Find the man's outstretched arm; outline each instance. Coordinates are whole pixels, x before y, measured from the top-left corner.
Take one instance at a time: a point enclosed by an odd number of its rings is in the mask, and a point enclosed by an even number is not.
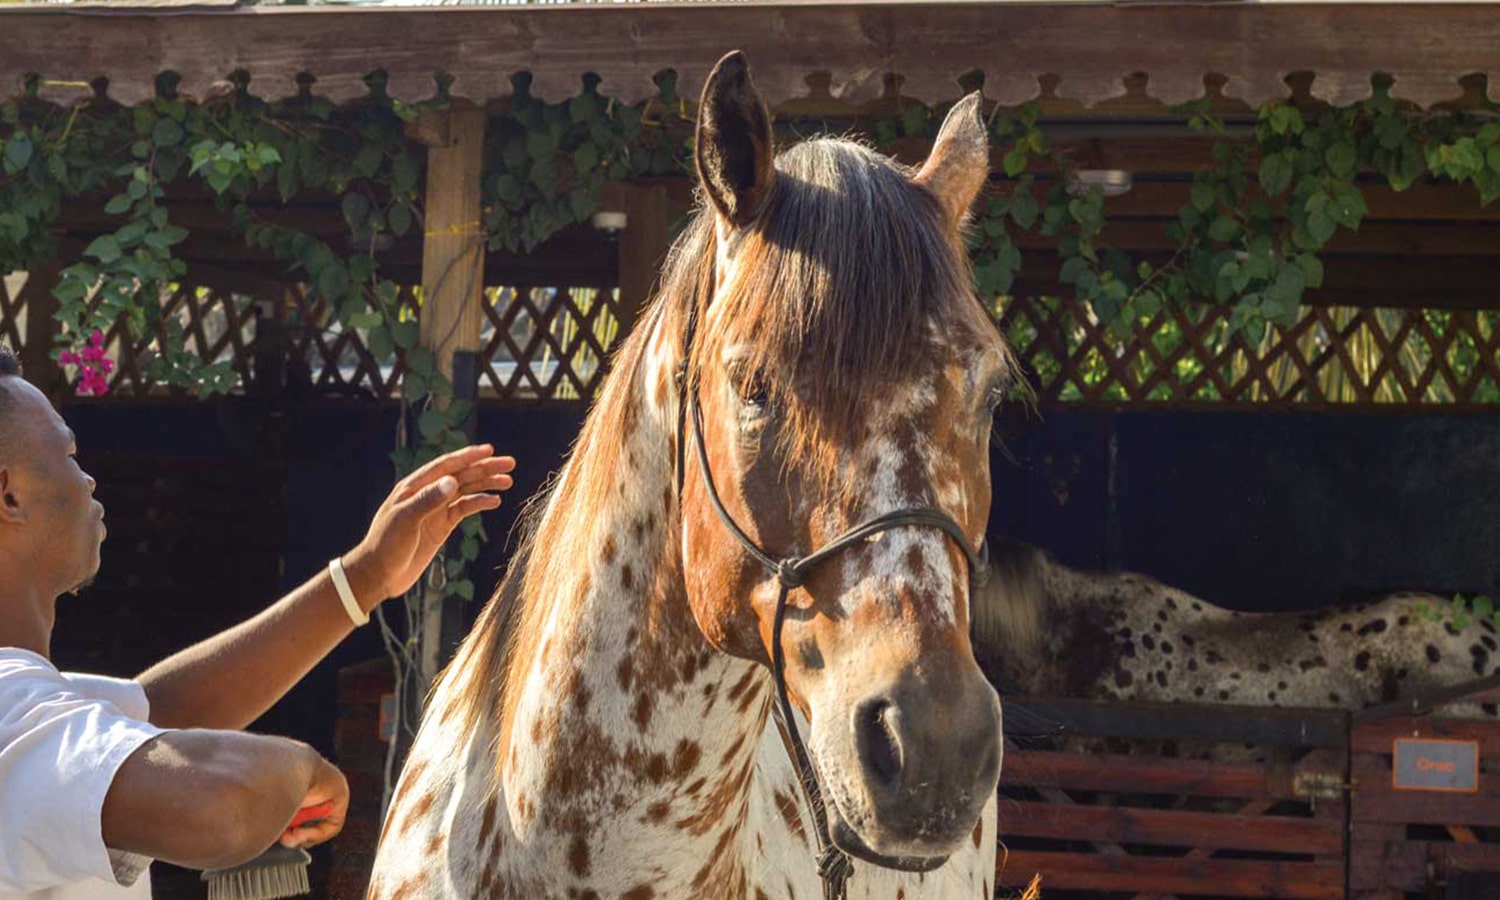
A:
[[[354,629],[326,569],[260,614],[160,662],[138,677],[150,702],[150,722],[165,728],[243,729],[264,713]],[[361,608],[367,612],[388,598],[403,594],[419,579],[439,549],[464,517],[500,506],[499,493],[512,485],[513,458],[495,456],[492,446],[484,445],[456,451],[436,460],[399,482],[378,510],[364,539],[342,558],[350,587]]]

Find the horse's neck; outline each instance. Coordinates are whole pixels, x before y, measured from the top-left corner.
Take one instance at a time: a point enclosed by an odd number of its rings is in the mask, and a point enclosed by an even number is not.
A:
[[[512,671],[518,698],[509,729],[502,785],[515,822],[524,833],[530,816],[540,816],[540,828],[590,829],[598,840],[626,832],[656,832],[675,849],[698,840],[712,844],[743,811],[755,749],[765,725],[771,687],[763,668],[713,650],[699,631],[684,594],[672,451],[676,419],[670,369],[675,354],[648,345],[631,375],[634,406],[609,501],[575,523],[580,538],[568,547],[537,546],[535,560],[576,569],[576,577],[559,576],[556,595],[530,601],[551,603],[540,623],[544,629],[533,658]]]

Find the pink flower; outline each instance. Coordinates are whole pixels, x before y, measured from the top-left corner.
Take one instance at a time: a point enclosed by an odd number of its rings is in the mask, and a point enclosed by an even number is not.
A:
[[[59,361],[63,364],[77,367],[79,371],[78,393],[82,396],[102,396],[109,392],[108,375],[112,373],[115,367],[115,362],[107,357],[104,345],[105,338],[102,331],[95,330],[90,336],[85,347],[80,351],[64,351],[59,356]]]

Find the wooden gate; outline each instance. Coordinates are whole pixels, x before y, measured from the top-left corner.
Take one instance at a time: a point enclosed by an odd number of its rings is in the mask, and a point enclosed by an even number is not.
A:
[[[1018,891],[1037,873],[1047,898],[1309,898],[1313,900],[1500,897],[1500,721],[1433,718],[1430,709],[1438,703],[1494,701],[1498,679],[1487,679],[1421,701],[1359,713],[1177,704],[1167,705],[1007,698],[1008,743],[1001,781],[999,887]],[[1393,743],[1398,737],[1474,741],[1479,762],[1478,789],[1468,794],[1399,790],[1393,784]]]
[[[1009,699],[1006,708],[1007,722],[1031,724],[1066,743],[1090,745],[1051,749],[1007,748],[1002,777],[1000,885],[1019,886],[1040,872],[1045,897],[1168,895],[1231,897],[1273,897],[1341,900],[1345,895],[1343,778],[1349,717],[1343,712]],[[1250,743],[1288,760],[1284,763],[1216,762],[1176,757],[1212,748],[1220,754],[1244,749]]]
[[[1493,676],[1416,703],[1401,703],[1357,713],[1353,724],[1351,751],[1350,896],[1356,900],[1399,900],[1407,895],[1500,898],[1500,774],[1500,723],[1492,719],[1468,720],[1436,718],[1430,712],[1437,702],[1495,703],[1500,680]],[[1397,739],[1452,741],[1475,745],[1478,767],[1476,790],[1451,792],[1398,790],[1393,779],[1394,744]]]

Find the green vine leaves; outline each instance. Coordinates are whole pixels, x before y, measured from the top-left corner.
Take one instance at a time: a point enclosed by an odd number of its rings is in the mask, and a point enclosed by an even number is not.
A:
[[[422,151],[405,133],[417,110],[388,97],[377,73],[365,101],[338,109],[309,90],[275,104],[253,97],[245,83],[201,104],[178,98],[171,76],[162,76],[155,100],[127,109],[98,96],[62,109],[30,96],[0,106],[0,269],[21,269],[48,259],[73,258],[56,289],[62,328],[58,356],[123,323],[137,340],[151,335],[150,375],[203,396],[231,390],[239,379],[228,363],[202,360],[162,301],[188,277],[181,251],[190,231],[172,220],[166,191],[199,188],[215,200],[246,242],[285,262],[333,312],[327,327],[354,331],[381,363],[403,372],[402,397],[417,410],[417,441],[397,458],[403,470],[457,444],[467,412],[421,341],[411,298],[380,272],[380,248],[421,228]],[[1484,204],[1500,195],[1500,123],[1472,112],[1418,114],[1400,107],[1379,84],[1368,100],[1345,108],[1301,109],[1283,101],[1266,105],[1233,136],[1200,102],[1176,109],[1188,126],[1214,138],[1212,165],[1195,175],[1187,201],[1170,227],[1171,258],[1138,259],[1109,245],[1109,202],[1097,188],[1082,186],[1067,154],[1049,147],[1037,103],[994,111],[989,127],[1006,183],[982,201],[970,233],[974,276],[981,295],[997,299],[1012,292],[1029,246],[1056,246],[1057,271],[1043,276],[1088,301],[1100,321],[1122,335],[1169,304],[1197,299],[1233,305],[1232,325],[1255,340],[1272,324],[1296,321],[1305,293],[1323,283],[1322,251],[1340,230],[1356,230],[1367,213],[1363,188],[1380,180],[1399,191],[1424,178],[1472,185]],[[607,183],[682,172],[690,157],[693,121],[670,73],[659,76],[657,97],[629,107],[600,94],[598,79],[585,78],[580,94],[557,104],[531,97],[529,76],[516,75],[509,107],[488,122],[482,186],[484,235],[490,247],[525,253],[568,226],[589,221]],[[345,232],[339,239],[287,227],[268,213],[267,195],[286,201],[311,194],[337,197]],[[878,144],[932,136],[944,110],[906,102],[897,114],[855,124]],[[63,202],[98,197],[109,223],[83,247],[60,247],[53,228]],[[808,123],[782,122],[782,134],[804,134]],[[449,102],[441,86],[434,107]]]
[[[72,259],[55,288],[61,332],[53,358],[72,360],[122,324],[138,342],[149,336],[147,365],[152,378],[204,397],[234,389],[239,377],[228,362],[204,360],[164,302],[189,276],[182,252],[190,230],[173,222],[167,192],[199,189],[214,199],[239,236],[283,262],[332,313],[323,327],[354,333],[400,384],[415,434],[393,457],[403,473],[463,443],[473,404],[455,399],[453,386],[422,341],[414,307],[421,298],[380,273],[381,248],[422,228],[423,153],[405,132],[417,109],[390,98],[376,73],[366,100],[339,109],[305,89],[288,100],[270,104],[250,94],[246,84],[199,104],[177,97],[173,77],[163,75],[154,100],[126,109],[99,95],[65,108],[41,102],[33,80],[27,96],[0,106],[0,271],[20,270],[54,259]],[[1418,114],[1400,107],[1378,83],[1369,99],[1346,108],[1301,109],[1285,102],[1267,104],[1233,137],[1202,101],[1176,109],[1189,127],[1214,138],[1212,165],[1198,173],[1168,235],[1174,250],[1169,259],[1138,259],[1109,245],[1108,202],[1098,188],[1082,186],[1067,155],[1048,146],[1037,103],[994,111],[989,128],[1006,184],[982,200],[970,233],[974,278],[980,295],[998,300],[1012,291],[1024,264],[1023,246],[1056,245],[1057,271],[1043,277],[1070,288],[1121,336],[1168,305],[1203,300],[1233,305],[1232,326],[1259,340],[1270,324],[1295,322],[1306,291],[1323,283],[1320,254],[1341,230],[1356,230],[1367,214],[1364,187],[1381,181],[1400,192],[1423,178],[1472,185],[1483,204],[1500,197],[1500,123],[1477,113]],[[516,75],[508,109],[488,121],[482,185],[484,238],[492,248],[527,253],[564,228],[590,220],[608,183],[684,172],[691,157],[693,118],[666,72],[652,100],[629,107],[599,93],[597,78],[586,78],[579,95],[557,104],[531,97],[529,75]],[[337,238],[292,228],[268,213],[268,195],[286,201],[311,195],[337,197],[345,234]],[[944,110],[906,102],[897,114],[855,124],[878,145],[933,135]],[[64,201],[101,204],[107,224],[81,247],[61,246],[54,228]],[[471,597],[463,570],[479,553],[478,522],[467,523],[459,555],[445,565],[448,592]],[[826,129],[830,123],[778,122],[785,137]],[[442,85],[433,107],[449,103]]]
[[[1298,319],[1306,290],[1321,287],[1324,272],[1319,255],[1340,230],[1356,231],[1368,212],[1363,187],[1379,179],[1400,192],[1423,178],[1472,185],[1484,205],[1500,196],[1500,122],[1462,111],[1424,116],[1399,108],[1385,84],[1376,84],[1370,99],[1346,108],[1305,111],[1281,101],[1260,108],[1248,139],[1230,138],[1202,101],[1177,109],[1192,129],[1216,136],[1212,166],[1195,174],[1189,198],[1166,233],[1175,249],[1166,263],[1133,259],[1104,241],[1107,205],[1099,189],[1078,186],[1070,159],[1047,149],[1036,128],[1034,105],[997,115],[993,134],[1007,176],[1014,179],[1007,193],[992,196],[978,221],[972,248],[976,280],[982,296],[1006,295],[1022,262],[1012,233],[1032,231],[1057,238],[1059,280],[1089,302],[1098,318],[1122,337],[1170,303],[1204,300],[1234,305],[1230,325],[1258,343],[1270,324],[1290,325]],[[1038,215],[1037,184],[1027,171],[1039,157],[1057,173]]]
[[[389,98],[374,75],[369,100],[343,111],[306,91],[289,101],[268,105],[239,85],[229,94],[198,105],[183,101],[165,76],[155,100],[126,110],[98,97],[64,109],[26,98],[0,107],[0,264],[10,270],[61,254],[51,228],[63,200],[111,190],[103,210],[119,224],[82,247],[57,288],[63,332],[58,352],[78,349],[94,334],[125,322],[134,336],[156,334],[153,377],[202,395],[224,392],[238,383],[227,363],[207,363],[186,347],[180,321],[163,314],[162,297],[186,275],[176,249],[189,236],[163,204],[166,185],[197,182],[223,203],[243,238],[305,273],[309,285],[382,361],[400,357],[408,372],[404,398],[415,403],[451,393],[435,366],[418,348],[415,320],[377,270],[381,241],[406,235],[420,222],[421,155],[402,132],[415,110]],[[1216,136],[1212,165],[1198,174],[1168,236],[1176,248],[1169,260],[1140,260],[1107,245],[1108,203],[1097,189],[1079,185],[1071,160],[1047,146],[1036,103],[995,111],[990,127],[1007,186],[986,199],[975,220],[971,247],[976,285],[987,298],[1010,292],[1023,265],[1022,236],[1032,234],[1055,243],[1058,269],[1048,279],[1069,287],[1120,335],[1169,304],[1203,299],[1234,305],[1232,324],[1258,339],[1270,324],[1295,322],[1305,293],[1323,282],[1319,254],[1340,230],[1356,230],[1367,212],[1362,186],[1378,179],[1401,191],[1423,177],[1473,185],[1482,203],[1500,196],[1500,123],[1469,113],[1418,115],[1400,108],[1378,84],[1369,100],[1341,109],[1302,110],[1282,101],[1260,108],[1248,136],[1231,138],[1200,102],[1177,109],[1190,127]],[[487,128],[483,226],[490,246],[523,253],[597,211],[605,183],[681,171],[690,150],[692,122],[670,73],[659,78],[659,97],[629,108],[599,94],[597,79],[587,78],[578,96],[554,105],[531,97],[525,74],[515,76],[511,106]],[[339,195],[348,237],[335,243],[267,221],[249,200],[271,190],[284,201],[311,191]],[[941,111],[910,102],[897,115],[861,123],[877,143],[932,135]]]

